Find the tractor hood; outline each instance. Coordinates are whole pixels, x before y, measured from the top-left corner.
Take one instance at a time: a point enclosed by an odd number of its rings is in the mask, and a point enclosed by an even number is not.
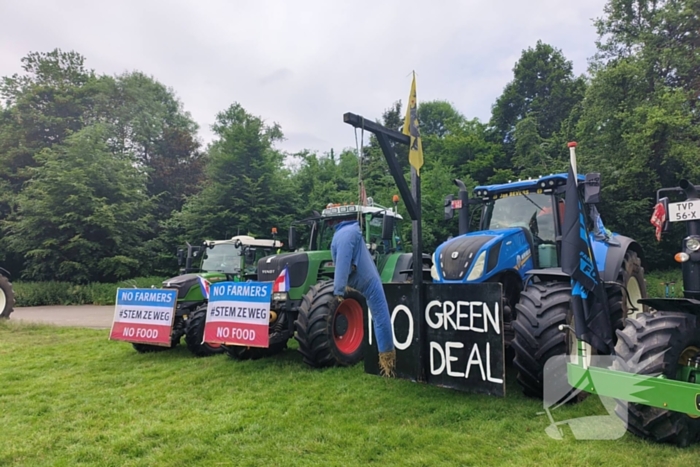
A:
[[[435,253],[434,261],[440,279],[448,281],[458,281],[463,282],[470,274],[476,263],[482,263],[478,266],[483,272],[472,278],[469,282],[482,280],[488,277],[499,262],[499,256],[505,239],[518,236],[524,237],[523,228],[510,228],[508,229],[488,230],[464,234],[447,241],[438,247]],[[480,258],[483,252],[483,259]],[[514,242],[505,242],[511,244]]]
[[[286,267],[288,268],[290,287],[293,288],[303,285],[307,278],[309,270],[309,254],[306,252],[294,252],[284,254],[268,256],[259,260],[257,268],[258,277],[257,280],[263,282],[273,282]]]
[[[178,290],[178,299],[182,299],[186,297],[189,292],[193,287],[197,287],[198,291],[200,286],[199,281],[200,276],[206,279],[210,282],[217,282],[227,279],[224,274],[217,272],[212,272],[210,273],[206,272],[199,274],[192,274],[194,273],[180,275],[163,281],[163,287],[168,288],[173,288]],[[201,295],[201,290],[198,294]]]

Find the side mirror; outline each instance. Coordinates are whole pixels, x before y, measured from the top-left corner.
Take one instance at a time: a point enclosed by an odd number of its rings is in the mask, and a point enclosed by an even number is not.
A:
[[[596,204],[600,202],[600,173],[590,173],[585,175],[584,196],[584,204]]]
[[[178,265],[179,267],[183,265],[184,263],[185,256],[184,249],[180,248],[178,249],[177,250],[177,257]]]
[[[383,217],[382,228],[382,240],[387,240],[391,241],[393,239],[394,223],[394,217],[385,214]]]
[[[453,218],[454,214],[454,209],[452,203],[454,199],[454,195],[450,194],[445,197],[444,204],[444,218],[445,220],[449,220]]]
[[[297,246],[297,234],[296,230],[294,226],[290,226],[289,228],[288,239],[288,248],[292,251],[296,250]]]

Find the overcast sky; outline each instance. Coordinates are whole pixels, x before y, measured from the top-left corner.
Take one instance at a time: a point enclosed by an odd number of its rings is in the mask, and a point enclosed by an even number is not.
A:
[[[353,112],[374,120],[397,99],[406,102],[411,85],[411,71],[416,70],[418,102],[437,99],[450,101],[466,117],[489,120],[491,107],[512,77],[512,69],[523,49],[534,46],[538,38],[562,50],[578,75],[586,71],[587,61],[595,52],[593,19],[602,16],[605,0],[401,0],[286,0],[0,0],[0,77],[22,72],[20,59],[30,51],[75,50],[87,58],[87,66],[99,73],[117,74],[138,69],[174,89],[185,108],[200,125],[200,137],[205,144],[213,139],[210,127],[217,113],[237,101],[249,112],[280,124],[287,139],[278,147],[291,152],[307,148],[321,152],[355,146],[354,129],[341,121],[344,112]]]

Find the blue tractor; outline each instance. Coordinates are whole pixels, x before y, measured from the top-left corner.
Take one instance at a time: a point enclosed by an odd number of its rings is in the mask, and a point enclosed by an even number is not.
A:
[[[560,329],[560,325],[566,325],[569,319],[570,279],[560,268],[561,243],[567,173],[560,173],[517,182],[475,187],[474,197],[470,199],[464,184],[459,180],[454,180],[460,191],[456,201],[450,194],[445,201],[445,218],[453,218],[455,208],[459,210],[459,235],[449,239],[438,247],[434,253],[431,273],[434,283],[469,283],[500,282],[503,287],[503,326],[508,355],[512,357],[518,381],[527,396],[543,397],[543,367],[550,357],[566,354],[572,344],[567,332]],[[622,329],[625,317],[633,310],[643,308],[636,301],[647,296],[642,264],[643,250],[633,239],[605,230],[596,207],[600,192],[600,174],[578,175],[581,197],[588,209],[594,255],[601,275],[606,284],[612,325],[617,329]],[[470,211],[480,213],[479,230],[470,232]]]

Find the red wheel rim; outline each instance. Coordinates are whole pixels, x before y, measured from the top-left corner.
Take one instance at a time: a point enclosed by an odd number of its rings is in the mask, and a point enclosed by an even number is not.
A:
[[[217,349],[221,347],[221,344],[215,343],[206,343],[207,346],[214,349]]]
[[[356,301],[352,299],[346,299],[340,303],[335,312],[333,323],[333,334],[334,342],[338,350],[344,354],[351,354],[358,350],[362,344],[364,335],[363,322],[363,311],[361,305]],[[343,332],[338,332],[337,322],[339,319],[347,321],[347,329]]]

